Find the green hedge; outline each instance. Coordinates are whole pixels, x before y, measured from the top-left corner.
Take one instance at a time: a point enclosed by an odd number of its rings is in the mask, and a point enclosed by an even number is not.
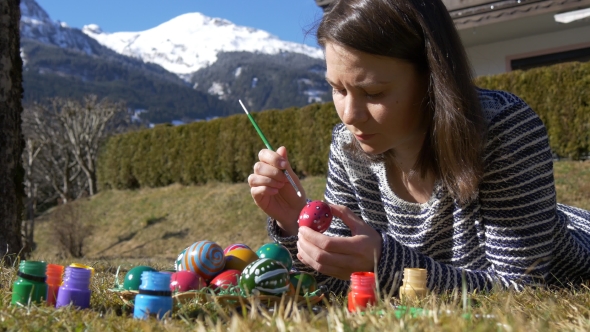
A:
[[[525,71],[520,70],[492,76],[485,76],[476,78],[476,84],[484,88],[509,91],[517,95],[527,102],[540,117],[547,128],[552,151],[561,157],[579,159],[589,153],[590,149],[590,62],[583,63],[571,62],[532,69]]]
[[[164,126],[114,136],[109,139],[103,147],[98,162],[98,176],[100,188],[112,188],[123,189],[164,186],[172,183],[191,184],[201,184],[211,181],[234,182],[242,182],[246,180],[257,160],[258,152],[265,147],[245,114],[221,118],[206,122],[197,122],[176,127]],[[296,173],[302,176],[321,175],[326,174],[331,133],[331,129],[339,120],[332,103],[309,105],[299,109],[273,110],[252,114],[259,126],[275,149],[282,145],[286,146],[289,152],[289,158]]]
[[[165,126],[113,136],[104,145],[98,163],[99,188],[113,188],[122,189],[164,186],[172,183],[191,184],[202,184],[210,181],[243,182],[251,172],[259,151],[264,146],[245,114],[175,127]],[[476,84],[484,88],[510,91],[524,99],[539,115],[547,127],[553,152],[560,156],[576,159],[588,154],[590,147],[590,63],[568,63],[523,71],[515,71],[498,75],[477,78]],[[289,158],[296,173],[301,176],[326,174],[332,127],[339,122],[333,103],[310,105],[299,109],[273,110],[252,114],[275,149],[284,144],[289,150]]]

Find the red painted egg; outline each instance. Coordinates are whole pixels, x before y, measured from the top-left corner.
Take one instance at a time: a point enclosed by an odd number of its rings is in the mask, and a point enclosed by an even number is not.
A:
[[[226,270],[218,275],[210,282],[209,287],[212,289],[218,289],[216,288],[226,289],[232,286],[237,286],[241,275],[241,271],[237,270]]]
[[[321,233],[325,232],[330,226],[333,217],[331,209],[329,205],[321,201],[314,201],[308,202],[306,206],[301,210],[298,221],[299,227],[306,226],[312,229]]]
[[[197,290],[206,287],[206,283],[202,277],[198,274],[194,272],[190,271],[177,271],[171,275],[170,291],[175,292],[185,292],[191,290]]]
[[[235,243],[237,244],[232,244],[228,246],[224,249],[224,255],[228,255],[226,254],[231,251],[231,250],[243,248],[241,249],[251,249],[250,247],[245,244],[241,243]]]

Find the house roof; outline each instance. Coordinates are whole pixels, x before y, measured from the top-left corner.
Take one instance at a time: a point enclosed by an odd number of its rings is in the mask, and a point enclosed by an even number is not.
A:
[[[470,1],[466,0],[444,0],[457,29],[459,30],[512,20],[549,13],[557,13],[565,11],[578,9],[590,6],[590,0],[510,0],[490,1],[474,0]],[[468,2],[472,6],[461,6]],[[455,4],[462,1],[461,5]]]
[[[590,0],[497,0],[493,1],[487,0],[443,0],[458,30],[466,29],[531,16],[549,13],[557,13],[570,10],[580,9],[590,6]],[[329,5],[336,0],[315,0],[317,5],[326,10]]]

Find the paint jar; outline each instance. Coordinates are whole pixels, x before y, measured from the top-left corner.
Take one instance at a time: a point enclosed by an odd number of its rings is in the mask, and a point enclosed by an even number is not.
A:
[[[154,316],[158,319],[162,319],[167,314],[171,313],[173,304],[170,288],[171,275],[169,273],[165,273],[152,271],[146,271],[141,274],[141,279],[142,283],[139,287],[139,294],[135,297],[134,312],[134,318],[142,319],[146,319],[150,316]]]
[[[72,263],[68,266],[78,268],[82,268],[89,269],[91,272],[91,276],[94,276],[95,271],[93,267],[86,265],[78,263]]]
[[[369,305],[376,305],[375,280],[375,274],[372,272],[356,272],[351,275],[351,288],[348,297],[348,308],[349,312],[360,311],[364,310]]]
[[[399,290],[400,299],[404,298],[407,299],[418,299],[422,298],[426,296],[428,290],[426,286],[427,273],[426,269],[416,268],[405,268],[403,275],[403,282]]]
[[[47,301],[48,305],[55,306],[57,297],[59,290],[59,288],[62,284],[63,278],[62,280],[64,270],[64,266],[60,265],[52,264],[48,264],[46,273],[47,293]]]
[[[74,306],[83,309],[90,307],[91,290],[90,289],[91,270],[84,268],[80,268],[68,266],[65,270],[65,273],[62,286],[60,286],[56,302],[56,308],[72,304]]]
[[[17,273],[18,279],[13,283],[12,298],[11,305],[22,305],[26,306],[30,303],[39,303],[43,301],[47,298],[47,292],[46,275],[47,263],[39,261],[21,261],[19,265],[19,269]]]

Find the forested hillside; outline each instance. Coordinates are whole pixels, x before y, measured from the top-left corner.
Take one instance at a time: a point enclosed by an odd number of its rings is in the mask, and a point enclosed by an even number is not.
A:
[[[216,97],[193,89],[185,81],[155,65],[146,63],[119,55],[107,56],[89,55],[76,50],[66,49],[29,40],[23,40],[21,46],[25,56],[26,65],[23,75],[25,93],[24,98],[25,103],[38,101],[57,96],[77,99],[81,100],[85,95],[92,94],[126,102],[130,109],[145,109],[149,111],[144,114],[145,119],[154,123],[169,122],[175,119],[195,120],[215,116],[224,116],[241,110],[233,111],[226,101],[220,100]]]
[[[301,54],[291,53],[284,53],[276,55],[260,54],[245,52],[231,52],[229,53],[220,53],[216,62],[210,66],[196,72],[191,79],[197,90],[218,95],[220,99],[231,101],[236,104],[238,99],[243,99],[253,110],[282,109],[294,106],[303,106],[312,102],[323,102],[331,100],[330,88],[325,79],[325,64],[323,60],[312,58]]]

